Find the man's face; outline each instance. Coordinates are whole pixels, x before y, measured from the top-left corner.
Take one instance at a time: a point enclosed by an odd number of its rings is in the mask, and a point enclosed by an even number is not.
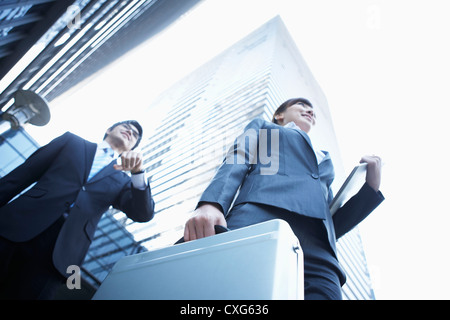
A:
[[[108,129],[107,134],[108,134],[108,138],[114,141],[114,143],[122,149],[122,151],[131,151],[136,144],[139,137],[139,133],[136,127],[131,124],[124,123],[117,126],[112,129]]]
[[[290,122],[294,121],[293,122],[304,131],[308,133],[312,127],[316,122],[316,117],[313,108],[309,105],[299,102],[287,108],[284,112],[280,113],[277,117],[278,121],[281,125],[285,125]]]

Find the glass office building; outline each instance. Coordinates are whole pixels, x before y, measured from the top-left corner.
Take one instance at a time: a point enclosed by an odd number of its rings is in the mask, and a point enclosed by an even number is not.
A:
[[[109,273],[116,262],[121,258],[125,256],[147,251],[147,249],[135,241],[133,236],[124,226],[121,220],[116,219],[115,215],[121,212],[112,208],[103,215],[98,224],[93,241],[86,256],[82,266],[82,277],[96,289]]]
[[[19,165],[23,163],[40,145],[22,128],[17,129],[19,130],[14,130],[10,129],[6,131],[0,135],[0,177],[3,177]]]
[[[150,250],[170,245],[182,237],[185,222],[193,212],[200,196],[210,181],[235,137],[241,133],[248,122],[257,117],[270,121],[273,113],[280,103],[289,98],[301,96],[307,98],[314,104],[318,122],[310,135],[315,148],[329,151],[334,163],[336,174],[335,185],[339,186],[345,176],[326,98],[280,18],[276,17],[237,43],[178,82],[158,97],[152,104],[144,117],[151,117],[153,109],[165,110],[164,119],[149,139],[142,144],[146,171],[149,177],[153,195],[156,203],[156,214],[153,220],[145,224],[140,224],[127,220],[126,225],[137,241]],[[356,229],[338,241],[338,252],[340,260],[349,278],[343,290],[343,296],[347,299],[374,299],[370,279],[358,230]]]

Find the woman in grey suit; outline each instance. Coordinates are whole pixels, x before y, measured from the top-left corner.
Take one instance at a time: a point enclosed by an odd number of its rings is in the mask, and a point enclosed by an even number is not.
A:
[[[184,236],[185,242],[214,234],[214,225],[220,225],[235,229],[273,219],[282,219],[288,222],[299,240],[304,254],[305,299],[342,299],[341,287],[346,281],[345,275],[338,261],[336,251],[336,240],[357,225],[385,199],[379,190],[381,174],[381,159],[376,156],[363,156],[361,162],[367,163],[366,182],[360,191],[331,216],[329,206],[333,198],[331,184],[334,178],[334,171],[332,162],[328,152],[313,149],[308,133],[317,121],[312,104],[304,98],[296,98],[285,101],[276,111],[271,123],[257,118],[251,122],[229,151],[226,158],[213,179],[202,195],[193,216],[186,222]],[[266,150],[271,150],[272,162],[269,167],[263,155],[268,154]]]

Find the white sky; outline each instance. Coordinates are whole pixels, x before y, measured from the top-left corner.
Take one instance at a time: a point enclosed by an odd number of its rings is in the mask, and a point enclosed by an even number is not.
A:
[[[448,143],[444,144],[444,138],[450,138],[446,117],[450,104],[447,94],[450,90],[450,46],[449,42],[450,20],[450,4],[445,0],[308,0],[207,0],[162,34],[152,39],[85,83],[50,104],[52,115],[50,125],[40,128],[30,126],[26,128],[42,145],[66,131],[71,131],[91,140],[101,140],[105,129],[116,120],[136,117],[152,126],[163,119],[165,110],[158,110],[150,117],[142,120],[142,112],[159,93],[275,16],[280,15],[298,46],[305,60],[327,97],[343,159],[347,172],[366,154],[378,154],[384,161],[381,190],[386,198],[385,202],[360,225],[360,229],[377,299],[449,299],[450,271],[449,240],[450,211],[446,202],[449,188],[443,183],[450,181]],[[112,114],[105,115],[106,110],[113,110]]]

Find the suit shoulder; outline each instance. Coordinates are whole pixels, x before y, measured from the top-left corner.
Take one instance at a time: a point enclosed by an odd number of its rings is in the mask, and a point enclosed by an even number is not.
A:
[[[83,138],[75,134],[68,131],[64,133],[61,137],[65,137],[64,138],[69,140],[84,141],[88,141]]]
[[[52,139],[49,143],[49,144],[53,144],[61,142],[65,143],[70,140],[72,136],[76,136],[69,132],[65,132],[65,133]]]
[[[77,137],[78,137],[78,136],[68,131],[64,133],[63,134],[56,138],[54,139],[71,139]]]
[[[70,145],[84,143],[86,140],[68,131],[63,134],[57,137],[50,142],[49,145]]]
[[[252,128],[254,129],[267,128],[271,128],[278,127],[277,125],[273,123],[260,118],[256,118],[252,120],[247,124],[246,129]]]

